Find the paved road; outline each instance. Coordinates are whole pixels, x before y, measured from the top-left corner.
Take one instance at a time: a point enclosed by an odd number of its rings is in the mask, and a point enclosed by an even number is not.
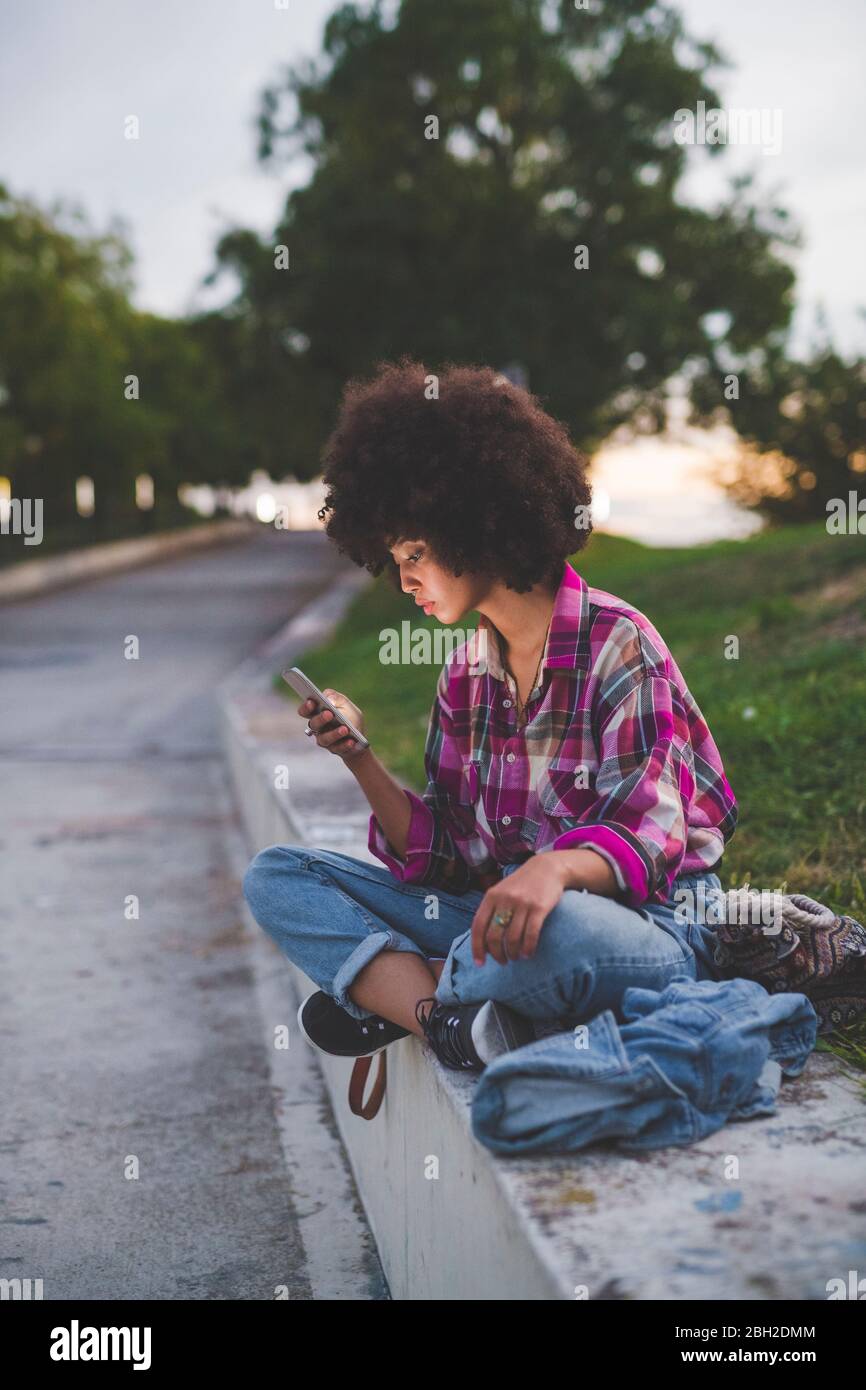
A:
[[[262,531],[256,538],[0,608],[0,748],[3,764],[0,828],[4,864],[0,900],[0,1048],[2,1059],[0,1278],[43,1278],[45,1299],[273,1299],[278,1288],[294,1300],[321,1296],[312,1276],[283,1151],[267,1046],[239,901],[237,829],[217,740],[214,685],[326,584],[343,563],[321,535]],[[366,1233],[367,1252],[355,1269],[349,1298],[384,1297]],[[139,660],[124,659],[128,637],[139,638]],[[138,918],[128,914],[130,894],[138,898]]]

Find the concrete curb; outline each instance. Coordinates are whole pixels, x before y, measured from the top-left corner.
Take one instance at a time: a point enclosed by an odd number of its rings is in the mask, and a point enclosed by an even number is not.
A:
[[[866,1212],[862,1198],[866,1118],[859,1078],[828,1054],[813,1053],[802,1078],[783,1083],[776,1115],[726,1127],[698,1144],[631,1157],[598,1145],[574,1155],[505,1160],[477,1143],[468,1124],[475,1078],[444,1069],[418,1039],[410,1036],[387,1049],[388,1084],[384,1103],[372,1123],[353,1115],[346,1104],[350,1062],[315,1053],[394,1299],[459,1300],[689,1299],[756,1300],[827,1299],[827,1281],[866,1267]],[[361,582],[352,576],[315,602],[230,677],[219,692],[224,747],[251,855],[268,844],[307,843],[367,859],[367,805],[345,768],[306,740],[293,708],[271,689],[272,672],[282,663],[298,661],[305,647],[325,639]],[[273,947],[300,997],[317,987]],[[288,769],[289,792],[275,789],[276,768]],[[438,1161],[438,1178],[429,1178],[432,1158]]]
[[[109,542],[56,556],[22,562],[0,571],[0,603],[31,597],[67,585],[133,568],[194,549],[241,539],[253,535],[257,522],[227,519],[155,534],[151,536]]]

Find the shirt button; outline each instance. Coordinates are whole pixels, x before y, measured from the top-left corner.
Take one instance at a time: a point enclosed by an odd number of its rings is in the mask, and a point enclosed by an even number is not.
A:
[[[512,704],[511,700],[507,698],[503,700],[503,708],[511,708]]]
[[[506,826],[511,824],[511,817],[505,814],[502,818],[502,824]]]
[[[506,761],[509,763],[514,763],[516,756],[513,752],[509,752],[506,757]]]

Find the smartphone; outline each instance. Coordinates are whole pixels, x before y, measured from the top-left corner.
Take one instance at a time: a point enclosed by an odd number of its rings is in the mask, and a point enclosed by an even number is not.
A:
[[[370,742],[351,723],[309,678],[296,666],[282,671],[282,677],[303,700],[311,698],[316,700],[321,710],[329,710],[339,723],[349,730],[347,737],[355,739],[358,748],[366,748]]]

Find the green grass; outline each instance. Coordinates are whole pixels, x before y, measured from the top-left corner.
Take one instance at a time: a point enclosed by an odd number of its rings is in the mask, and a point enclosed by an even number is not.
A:
[[[866,536],[829,536],[822,522],[772,531],[758,537],[689,548],[657,549],[598,532],[573,562],[589,584],[615,594],[641,610],[661,632],[709,724],[739,803],[739,823],[725,854],[719,877],[726,889],[743,885],[805,893],[862,921],[866,918]],[[419,665],[389,666],[379,663],[380,631],[409,619],[413,628],[438,626],[418,613],[409,600],[378,580],[361,594],[331,641],[303,658],[303,668],[316,682],[345,692],[364,710],[372,742],[394,774],[411,785],[423,785],[423,742],[439,668]],[[866,1070],[866,1022],[850,1030],[845,1042],[821,1043]],[[730,635],[739,638],[739,659],[725,659],[725,641]],[[295,699],[277,675],[275,685]]]

